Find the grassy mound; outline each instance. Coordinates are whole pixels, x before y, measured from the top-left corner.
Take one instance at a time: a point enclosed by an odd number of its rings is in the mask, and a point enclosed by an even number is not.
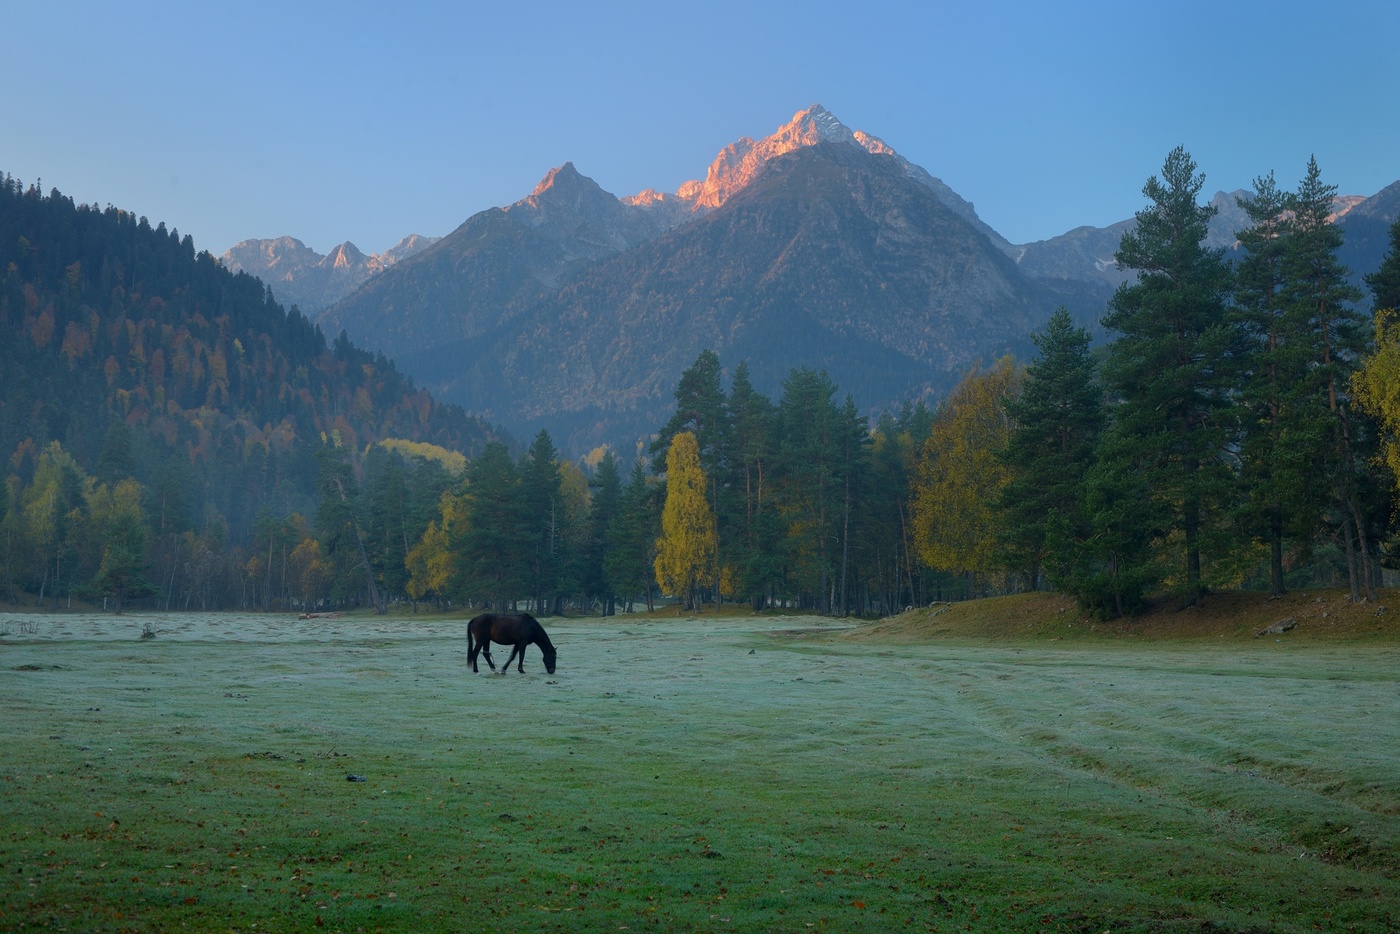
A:
[[[1267,638],[1291,642],[1346,641],[1400,641],[1400,603],[1393,612],[1387,607],[1392,594],[1384,591],[1377,603],[1352,603],[1344,590],[1313,590],[1272,598],[1264,593],[1232,591],[1211,594],[1195,604],[1183,607],[1180,600],[1159,600],[1140,616],[1107,622],[1096,620],[1081,610],[1071,597],[1049,593],[1029,593],[921,608],[843,633],[842,638],[863,641],[877,640],[913,643],[941,640],[1046,641],[1144,640],[1149,641],[1249,641]],[[1272,626],[1293,623],[1282,633],[1263,633]]]

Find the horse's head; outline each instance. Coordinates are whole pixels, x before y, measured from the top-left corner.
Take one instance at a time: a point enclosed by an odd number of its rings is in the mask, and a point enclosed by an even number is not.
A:
[[[557,652],[552,647],[542,648],[543,659],[546,669],[549,674],[555,674]]]

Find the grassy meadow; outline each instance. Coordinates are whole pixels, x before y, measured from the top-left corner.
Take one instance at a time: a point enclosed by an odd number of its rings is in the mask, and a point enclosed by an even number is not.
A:
[[[1377,607],[1351,608],[1336,593],[1234,607],[1227,598],[1140,623],[1093,627],[1057,598],[1035,596],[940,608],[860,627],[800,617],[544,619],[560,655],[553,677],[531,647],[523,675],[467,671],[464,617],[301,619],[289,617],[0,613],[0,930],[163,931],[769,931],[1374,932],[1400,930],[1400,638]],[[1299,626],[1282,636],[1255,636],[1260,624],[1290,616]]]

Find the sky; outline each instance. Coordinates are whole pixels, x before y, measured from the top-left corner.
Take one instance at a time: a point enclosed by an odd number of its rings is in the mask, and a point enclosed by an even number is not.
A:
[[[1371,195],[1400,178],[1400,4],[1393,0],[1105,2],[765,2],[641,3],[474,2],[198,3],[0,0],[0,172],[89,204],[118,206],[193,236],[197,248],[219,254],[242,239],[294,236],[322,254],[347,239],[366,252],[382,252],[407,234],[445,235],[475,212],[523,199],[550,169],[567,161],[614,195],[677,190],[736,138],[767,136],[799,110],[819,102],[849,127],[873,134],[972,201],[983,220],[1017,244],[1126,219],[1143,206],[1142,187],[1173,147],[1184,144],[1206,176],[1205,193],[1247,187],[1272,170],[1283,188],[1296,186],[1311,155],[1341,194]]]

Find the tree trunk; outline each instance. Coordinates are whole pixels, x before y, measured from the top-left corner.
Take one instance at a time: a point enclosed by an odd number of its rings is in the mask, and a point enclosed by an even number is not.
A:
[[[1270,561],[1271,593],[1276,596],[1282,596],[1285,592],[1282,559],[1283,549],[1282,544],[1282,517],[1275,513],[1270,519]]]

